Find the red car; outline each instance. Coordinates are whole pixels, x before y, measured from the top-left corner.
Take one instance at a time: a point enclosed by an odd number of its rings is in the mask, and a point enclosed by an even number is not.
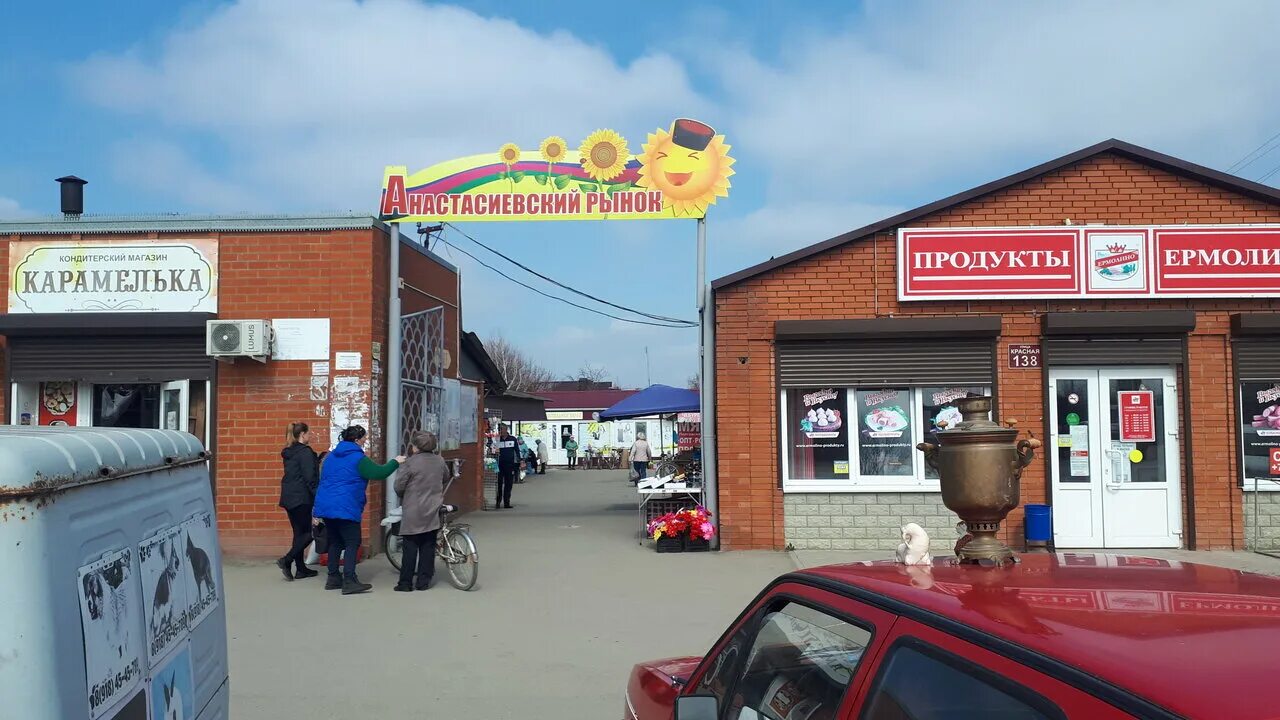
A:
[[[774,581],[740,616],[704,658],[680,658],[636,665],[627,688],[624,720],[1036,720],[1133,718],[1239,720],[1280,719],[1280,579],[1216,567],[1138,557],[1062,553],[1024,555],[1016,566],[1001,569],[953,565],[940,558],[932,566],[908,567],[888,562],[825,566],[783,576]]]

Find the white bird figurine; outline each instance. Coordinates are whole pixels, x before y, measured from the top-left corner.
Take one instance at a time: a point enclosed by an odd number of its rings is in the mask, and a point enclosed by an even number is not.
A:
[[[922,527],[915,523],[909,523],[902,527],[902,542],[897,549],[897,562],[907,565],[931,565],[932,560],[929,551],[929,536]]]

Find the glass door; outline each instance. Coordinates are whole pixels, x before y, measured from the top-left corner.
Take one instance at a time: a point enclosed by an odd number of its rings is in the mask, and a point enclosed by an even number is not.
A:
[[[1144,547],[1180,547],[1182,534],[1177,417],[1177,391],[1172,368],[1059,368],[1050,370],[1050,458],[1055,544],[1061,547],[1139,548]]]
[[[1104,485],[1103,498],[1106,548],[1180,547],[1182,531],[1176,384],[1171,368],[1155,369],[1104,369],[1099,372],[1099,385],[1104,394],[1104,408],[1102,473]]]
[[[1050,440],[1048,452],[1050,459],[1054,542],[1059,547],[1104,548],[1101,468],[1096,461],[1101,449],[1096,426],[1100,421],[1097,370],[1062,368],[1050,370]]]
[[[158,405],[158,428],[186,432],[192,432],[188,422],[189,412],[189,380],[181,380],[162,384],[160,390],[160,401]]]

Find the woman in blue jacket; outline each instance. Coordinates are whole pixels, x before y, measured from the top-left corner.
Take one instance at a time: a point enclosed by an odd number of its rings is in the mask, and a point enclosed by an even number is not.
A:
[[[357,425],[346,428],[341,435],[341,442],[327,455],[321,468],[321,475],[312,514],[326,523],[329,541],[328,551],[328,576],[325,589],[340,589],[344,595],[361,593],[370,590],[373,586],[359,581],[355,572],[358,550],[361,544],[361,520],[367,500],[366,490],[369,480],[381,480],[391,475],[406,458],[400,456],[380,466],[366,456],[363,449],[367,434],[362,426]],[[339,574],[339,557],[343,551],[342,574]]]

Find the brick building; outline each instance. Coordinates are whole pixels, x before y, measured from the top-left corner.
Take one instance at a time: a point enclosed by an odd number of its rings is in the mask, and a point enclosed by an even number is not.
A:
[[[1178,547],[1211,549],[1280,544],[1280,482],[1280,349],[1280,191],[1113,139],[714,281],[716,389],[720,508],[724,548],[894,548],[899,525],[920,521],[944,548],[954,540],[956,518],[941,503],[936,477],[913,447],[932,433],[938,419],[956,420],[952,400],[971,393],[994,394],[998,417],[1044,440],[1045,446],[1022,477],[1021,503],[1050,503],[1058,547]],[[1004,525],[1005,539],[1019,545],[1024,531],[1021,507]]]
[[[388,401],[386,395],[389,226],[367,216],[317,217],[87,217],[38,222],[0,222],[8,305],[1,319],[7,387],[0,416],[10,423],[136,426],[189,430],[209,447],[220,531],[225,551],[232,556],[277,557],[288,544],[289,526],[278,502],[284,429],[290,421],[306,421],[318,435],[313,444],[319,451],[332,446],[343,425],[361,423],[369,429],[369,456],[382,459]],[[461,301],[458,269],[418,244],[399,235],[402,314],[419,313],[426,333],[407,353],[416,352],[426,373],[426,390],[445,436],[452,427],[458,444],[444,456],[465,458],[463,479],[452,489],[451,501],[471,509],[481,506],[482,445],[477,442],[482,383],[458,378]],[[206,353],[206,322],[213,320],[268,320],[276,333],[270,357],[216,361]],[[373,551],[380,543],[368,533],[384,516],[384,487],[371,482],[365,536]]]

